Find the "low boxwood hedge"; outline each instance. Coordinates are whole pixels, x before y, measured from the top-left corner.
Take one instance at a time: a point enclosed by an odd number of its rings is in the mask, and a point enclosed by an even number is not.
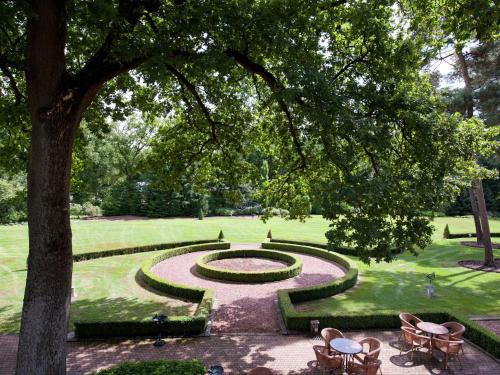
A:
[[[446,236],[445,238],[443,235],[443,238],[448,239],[470,238],[476,238],[476,233],[451,233]],[[500,233],[491,232],[490,235],[492,237],[500,237]]]
[[[151,272],[151,268],[156,264],[168,258],[192,252],[216,249],[230,249],[230,243],[224,242],[215,242],[181,247],[169,250],[151,259],[145,261],[139,271],[139,275],[146,284],[159,291],[178,297],[198,302],[198,306],[193,316],[169,316],[162,329],[163,334],[178,335],[198,334],[203,332],[209,317],[214,297],[214,293],[212,289],[197,288],[175,283],[159,277]],[[150,319],[141,321],[75,321],[75,336],[79,338],[98,338],[121,337],[152,336],[158,332],[158,328]]]
[[[200,257],[196,260],[196,269],[199,274],[207,277],[221,280],[254,283],[269,282],[287,279],[299,275],[302,269],[303,262],[299,257],[276,251],[260,250],[252,250],[246,249],[244,250],[230,250],[222,252],[216,252],[207,254]],[[285,268],[262,271],[239,271],[217,268],[209,265],[209,262],[217,260],[233,258],[242,258],[244,257],[254,257],[272,259],[286,262],[289,266]]]
[[[100,371],[93,374],[100,375],[181,375],[179,374],[188,375],[205,375],[206,370],[202,363],[197,360],[189,360],[185,361],[175,360],[162,360],[158,361],[134,362],[128,362],[117,365],[105,370]]]
[[[198,244],[212,243],[217,242],[217,239],[210,239],[208,240],[199,240],[178,242],[164,243],[140,246],[133,247],[104,250],[73,255],[73,261],[77,262],[99,258],[105,257],[109,257],[119,255],[124,255],[145,252],[162,250]]]
[[[346,247],[337,247],[333,248],[327,244],[323,243],[309,241],[289,240],[275,238],[271,238],[270,242],[284,243],[300,245],[307,246],[324,249],[324,250],[333,251],[345,255],[354,256],[358,256],[357,250],[352,248]],[[402,252],[398,249],[391,249],[391,253],[396,255]]]
[[[324,283],[302,288],[279,290],[278,295],[280,304],[290,304],[312,300],[331,296],[342,292],[350,288],[356,284],[358,273],[357,267],[353,261],[343,255],[313,247],[285,243],[265,242],[261,246],[266,249],[271,249],[301,253],[320,257],[333,262],[337,263],[346,269],[346,274],[341,278]],[[285,322],[286,324],[286,317],[284,314]]]

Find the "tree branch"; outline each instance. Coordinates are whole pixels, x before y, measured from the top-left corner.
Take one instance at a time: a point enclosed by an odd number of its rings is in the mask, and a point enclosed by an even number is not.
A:
[[[204,115],[207,121],[211,127],[211,137],[213,141],[217,140],[216,128],[219,123],[213,120],[210,113],[208,109],[204,104],[194,85],[178,70],[174,66],[170,64],[165,64],[166,68],[176,77],[180,84],[184,86],[193,96],[198,105],[199,108]]]
[[[368,52],[365,52],[365,53],[352,60],[343,67],[334,75],[332,80],[334,81],[337,79],[353,65],[358,62],[362,61],[368,54]]]
[[[276,97],[280,108],[284,113],[287,119],[288,125],[288,129],[291,135],[295,147],[301,160],[300,168],[304,169],[307,163],[298,134],[297,129],[294,127],[292,115],[285,101],[281,98],[281,94],[285,89],[272,73],[270,72],[262,66],[252,61],[245,55],[235,50],[229,49],[226,50],[226,54],[234,59],[238,64],[251,73],[259,75],[268,86]],[[295,99],[300,103],[302,101],[299,97]]]
[[[18,105],[22,102],[25,97],[21,92],[18,87],[16,80],[14,76],[7,66],[0,62],[0,69],[7,78],[8,78],[10,87],[14,93],[15,97],[15,104]]]

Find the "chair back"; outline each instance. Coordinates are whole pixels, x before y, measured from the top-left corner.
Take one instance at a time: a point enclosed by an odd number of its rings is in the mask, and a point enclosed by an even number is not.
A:
[[[441,325],[449,329],[449,335],[451,338],[458,339],[462,339],[464,333],[466,329],[463,325],[457,322],[448,322],[441,324]]]
[[[415,316],[409,313],[400,313],[399,316],[401,322],[401,326],[405,327],[416,328],[416,324],[422,322],[422,320]]]
[[[380,367],[382,362],[380,360],[376,359],[377,360],[372,359],[363,364],[361,364],[354,362],[349,362],[348,365],[348,374],[351,375],[377,375],[377,373]]]
[[[448,354],[454,355],[459,353],[464,342],[464,341],[456,339],[446,340],[447,339],[436,338],[431,339],[433,340],[434,347]]]
[[[248,375],[274,375],[274,372],[270,369],[266,367],[256,367],[249,372]]]
[[[313,349],[315,353],[317,361],[320,367],[327,368],[338,368],[342,367],[343,361],[340,356],[331,356],[327,353],[329,353],[329,348],[325,346],[317,345],[313,345]]]
[[[425,336],[417,334],[415,329],[414,328],[406,327],[401,327],[403,335],[403,338],[406,344],[413,345],[415,344],[418,345],[430,344],[430,337]]]
[[[342,332],[334,328],[325,328],[321,330],[321,335],[326,344],[327,348],[330,348],[330,341],[336,338],[344,338],[344,336]]]
[[[376,338],[372,337],[368,337],[363,339],[358,343],[364,348],[366,344],[368,346],[368,350],[366,351],[363,350],[365,354],[366,354],[365,361],[369,358],[372,359],[378,359],[382,346],[382,342]]]

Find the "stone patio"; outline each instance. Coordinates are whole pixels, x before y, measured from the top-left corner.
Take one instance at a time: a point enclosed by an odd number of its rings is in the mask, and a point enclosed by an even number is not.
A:
[[[68,342],[68,373],[73,374],[84,374],[122,362],[162,359],[181,359],[198,358],[207,366],[220,363],[225,369],[224,374],[244,374],[253,367],[264,366],[274,369],[277,374],[285,375],[309,374],[314,363],[313,345],[322,343],[319,338],[313,339],[305,336],[293,335],[227,335],[180,339],[168,339],[166,345],[161,348],[154,348],[150,339],[96,341],[90,342]],[[451,361],[448,371],[443,371],[437,358],[429,358],[425,353],[416,353],[414,362],[409,361],[409,355],[400,355],[397,342],[399,331],[364,331],[362,332],[347,332],[345,336],[357,340],[369,336],[376,337],[384,343],[380,356],[383,375],[417,375],[440,374],[491,375],[500,374],[500,363],[493,359],[483,352],[468,344],[464,348],[465,353],[462,358],[463,369],[457,361]],[[17,336],[13,335],[2,335],[0,339],[0,374],[6,375],[14,373]]]

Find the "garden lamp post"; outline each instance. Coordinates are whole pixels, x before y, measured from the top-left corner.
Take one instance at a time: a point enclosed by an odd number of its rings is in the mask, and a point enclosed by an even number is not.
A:
[[[154,323],[156,323],[158,327],[158,333],[157,338],[153,345],[156,347],[160,347],[164,345],[166,343],[165,342],[162,338],[162,326],[165,322],[167,318],[165,315],[161,314],[160,315],[156,314],[152,319]]]

